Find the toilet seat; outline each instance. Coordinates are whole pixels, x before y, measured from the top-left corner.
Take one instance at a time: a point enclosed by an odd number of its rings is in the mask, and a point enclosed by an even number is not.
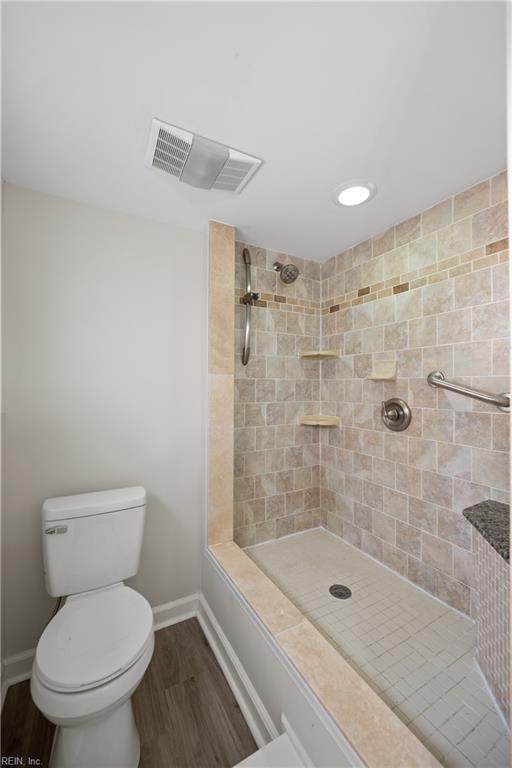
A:
[[[143,596],[121,583],[105,588],[69,597],[63,607],[48,624],[37,646],[34,668],[38,678],[45,687],[56,692],[70,693],[87,690],[101,686],[116,678],[132,666],[145,652],[153,637],[153,614],[148,602]]]

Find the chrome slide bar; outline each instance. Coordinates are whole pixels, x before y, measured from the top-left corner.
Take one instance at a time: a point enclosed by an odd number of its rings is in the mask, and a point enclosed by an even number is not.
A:
[[[245,305],[246,311],[246,316],[244,340],[244,345],[242,353],[242,364],[247,366],[250,356],[250,343],[251,321],[251,308],[259,298],[259,293],[252,291],[251,280],[251,261],[250,254],[247,248],[244,248],[242,253],[245,266],[246,288],[246,292],[242,298],[242,301]]]
[[[477,390],[452,382],[446,380],[442,371],[431,371],[427,377],[427,381],[430,386],[435,388],[439,387],[489,404],[497,406],[500,410],[508,413],[510,408],[510,393],[503,393],[496,395],[487,393]]]

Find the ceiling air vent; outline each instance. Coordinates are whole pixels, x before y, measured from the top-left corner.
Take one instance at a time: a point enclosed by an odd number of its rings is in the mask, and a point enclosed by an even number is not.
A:
[[[182,182],[204,189],[214,189],[239,193],[262,164],[261,160],[200,136],[193,134],[175,126],[153,119],[145,162],[147,166],[156,168],[178,178]]]

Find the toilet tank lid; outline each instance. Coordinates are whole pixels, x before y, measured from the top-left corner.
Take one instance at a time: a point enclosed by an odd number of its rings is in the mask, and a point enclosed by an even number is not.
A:
[[[46,499],[43,504],[42,509],[43,522],[63,520],[101,514],[144,506],[146,502],[146,490],[141,486],[80,494]]]

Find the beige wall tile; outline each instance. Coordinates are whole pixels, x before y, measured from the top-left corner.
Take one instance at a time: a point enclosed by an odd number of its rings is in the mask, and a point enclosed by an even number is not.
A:
[[[458,581],[462,582],[470,587],[474,585],[474,561],[472,553],[458,547],[453,547],[454,565],[454,578]]]
[[[409,271],[409,247],[407,246],[398,247],[384,254],[382,258],[383,267],[382,271],[384,280],[386,279],[404,274]]]
[[[492,435],[492,447],[494,450],[510,452],[510,416],[507,414],[494,414],[492,417],[493,428]]]
[[[437,530],[437,513],[435,505],[429,503],[413,497],[409,497],[409,521],[410,525],[433,534],[436,534]]]
[[[372,529],[372,533],[380,539],[390,544],[395,545],[395,526],[396,522],[394,518],[374,509],[373,512]]]
[[[352,249],[353,261],[354,265],[360,264],[368,260],[372,257],[372,240],[367,240],[357,245]]]
[[[509,320],[509,303],[506,301],[472,308],[472,333],[475,340],[500,338],[503,337],[508,337],[510,329]]]
[[[509,266],[508,262],[496,265],[492,269],[492,300],[495,302],[509,299]]]
[[[384,436],[384,457],[390,461],[396,461],[404,463],[408,463],[408,450],[409,436],[405,433],[386,433]]]
[[[421,214],[421,220],[422,234],[425,235],[445,227],[452,222],[452,198],[449,199],[437,204]]]
[[[470,591],[467,585],[454,579],[443,573],[436,571],[436,588],[435,592],[437,597],[457,609],[465,613],[469,613],[470,607]]]
[[[452,281],[446,281],[441,283],[426,286],[422,289],[423,315],[432,315],[447,312],[453,309],[453,286]]]
[[[405,244],[420,237],[421,231],[421,216],[417,215],[395,226],[395,235],[396,245],[400,246]]]
[[[396,523],[396,546],[401,550],[415,557],[420,557],[421,551],[421,531],[417,528],[398,521]]]
[[[453,477],[459,477],[465,479],[471,479],[471,449],[465,446],[446,443],[438,443],[438,472],[442,474],[447,474]]]
[[[436,234],[429,234],[409,244],[409,268],[411,271],[421,269],[430,266],[436,262],[438,253]]]
[[[395,246],[395,232],[393,226],[381,234],[373,238],[372,244],[373,254],[374,257],[378,256],[387,251],[392,250]]]
[[[490,203],[490,181],[486,180],[462,192],[454,197],[454,220],[456,221],[489,207]]]
[[[433,409],[425,409],[423,413],[423,437],[430,440],[439,441],[446,441],[451,442],[453,438],[453,417],[452,413]]]
[[[437,232],[438,253],[438,259],[442,260],[454,255],[463,253],[467,251],[471,248],[471,219],[464,219],[442,229]]]
[[[373,479],[376,483],[380,483],[385,486],[391,487],[395,487],[396,481],[396,466],[394,462],[387,461],[386,459],[373,458]]]
[[[234,305],[233,300],[235,265],[235,235],[233,227],[214,221],[209,221],[209,266],[208,289],[209,293],[208,312],[208,367],[209,373],[234,373],[234,338],[232,333],[226,333],[226,328],[234,328]]]
[[[437,401],[437,394],[436,390],[429,386],[425,378],[424,377],[417,379],[409,379],[409,405],[414,406],[418,408],[422,407],[435,408]]]
[[[396,320],[399,321],[409,320],[413,318],[421,318],[422,314],[422,303],[421,290],[411,290],[405,293],[397,295],[394,300],[396,309]]]
[[[436,452],[436,445],[435,441],[411,437],[409,440],[409,464],[419,469],[434,470],[437,468]]]
[[[508,196],[507,191],[507,172],[503,171],[491,179],[491,204],[493,205],[506,200]]]
[[[384,326],[384,333],[383,346],[384,350],[393,350],[406,348],[408,344],[408,323],[404,321]],[[373,349],[367,351],[378,351]]]
[[[454,436],[455,442],[472,446],[486,448],[491,448],[492,437],[491,426],[491,415],[487,414],[471,412],[455,412],[454,416],[455,420],[455,429]]]
[[[481,342],[468,342],[455,345],[454,350],[454,373],[455,377],[466,376],[485,375],[491,368],[492,345],[488,340]]]
[[[418,347],[431,346],[437,343],[437,320],[436,316],[429,316],[424,318],[412,319],[409,322],[409,343],[411,347]]]
[[[435,569],[427,565],[422,561],[409,555],[408,558],[408,564],[407,575],[410,580],[422,588],[435,595],[436,585],[436,573]]]
[[[233,409],[234,387],[232,376],[210,374],[208,378],[209,393],[208,398],[209,417],[208,422],[208,540],[209,544],[231,541],[233,534],[233,434]]]
[[[504,375],[508,376],[510,373],[510,341],[504,339],[502,340],[494,340],[492,344],[492,373],[495,375]]]
[[[396,489],[406,494],[418,497],[421,496],[421,471],[413,467],[398,463],[396,466]]]
[[[453,551],[451,546],[448,542],[424,532],[422,534],[422,559],[425,564],[449,574],[453,574]]]
[[[361,266],[361,281],[363,286],[371,285],[380,282],[383,278],[383,256],[378,258],[373,258],[365,262]]]
[[[426,377],[432,371],[438,370],[443,372],[447,378],[453,374],[453,368],[454,364],[453,359],[454,348],[450,345],[441,345],[443,346],[427,347],[423,348],[423,375]],[[457,347],[463,345],[457,345]]]
[[[383,490],[382,486],[365,480],[363,484],[363,503],[375,509],[383,509]]]
[[[504,490],[508,490],[509,486],[509,459],[508,454],[500,452],[474,448],[472,452],[472,480],[476,483],[487,484],[497,489]]]
[[[407,554],[393,546],[383,541],[382,548],[382,561],[383,563],[397,572],[401,575],[407,577]]]
[[[422,474],[422,499],[448,508],[452,508],[453,483],[452,478],[443,476],[434,472],[424,471]]]
[[[508,225],[507,218],[507,203],[501,202],[475,215],[472,220],[472,243],[473,247],[499,240],[507,236],[507,229]]]
[[[255,543],[263,543],[261,542],[272,540],[276,538],[276,520],[270,520],[265,522],[260,523],[255,525]]]
[[[377,560],[382,560],[383,544],[383,540],[369,532],[363,530],[362,535],[362,542],[361,546],[362,550]]]
[[[233,536],[234,540],[240,548],[251,546],[255,544],[255,525],[245,526],[241,528],[235,529]]]
[[[455,278],[455,307],[469,307],[490,302],[492,297],[492,293],[491,274],[490,270],[480,270],[475,272]]]
[[[408,379],[412,377],[417,377],[422,375],[422,354],[421,349],[403,349],[397,351],[397,360],[398,376],[404,379]]]
[[[372,510],[371,508],[360,503],[356,502],[354,505],[354,522],[356,526],[362,529],[367,531],[371,531],[372,527]]]
[[[471,550],[471,536],[472,526],[461,513],[461,511],[454,511],[441,508],[438,508],[438,536],[457,546],[467,550]]]
[[[383,510],[386,514],[402,521],[407,521],[408,515],[408,498],[406,494],[385,487],[383,490]]]
[[[471,309],[461,309],[438,315],[437,320],[438,342],[440,344],[467,341],[471,339]]]

